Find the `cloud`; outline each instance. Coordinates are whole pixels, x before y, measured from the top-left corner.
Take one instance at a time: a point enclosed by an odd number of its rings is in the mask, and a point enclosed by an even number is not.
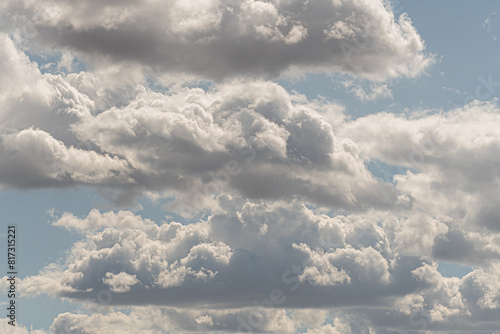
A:
[[[61,333],[72,333],[79,334],[88,333],[95,334],[104,332],[109,333],[128,333],[137,332],[151,334],[159,334],[163,331],[156,329],[153,325],[149,325],[146,321],[135,316],[135,314],[127,315],[120,312],[112,312],[114,313],[103,314],[97,313],[93,315],[80,314],[62,313],[57,316],[50,328],[50,332]]]
[[[9,320],[8,318],[2,318],[0,321],[0,330],[5,333],[20,334],[30,334],[28,333],[37,334],[46,334],[47,332],[43,330],[30,330],[28,329],[24,326],[23,325],[16,322],[14,327],[13,325],[8,324]]]
[[[195,333],[210,332],[252,332],[257,331],[279,333],[293,333],[300,327],[301,321],[289,314],[284,310],[274,309],[261,309],[257,308],[233,310],[186,310],[162,307],[133,307],[129,315],[119,312],[112,312],[105,314],[78,314],[64,313],[57,316],[49,330],[54,332],[89,333],[129,333],[133,332],[150,333],[163,333],[170,331]],[[306,317],[302,316],[301,320]]]
[[[123,81],[115,75],[113,68],[97,73],[44,74],[20,52],[9,38],[5,37],[4,56],[13,75],[3,78],[6,90],[2,92],[3,101],[1,139],[0,183],[9,187],[26,189],[51,186],[56,187],[84,184],[96,185],[117,206],[133,206],[135,200],[146,193],[152,196],[176,196],[176,201],[168,208],[183,215],[192,216],[210,207],[214,196],[221,191],[235,191],[251,198],[303,198],[314,203],[358,210],[372,207],[388,207],[405,204],[391,185],[376,181],[359,157],[355,143],[335,135],[332,125],[341,122],[343,117],[337,105],[308,100],[287,92],[280,86],[272,82],[240,80],[215,86],[208,90],[175,86],[163,93],[150,91],[138,78]],[[27,77],[27,87],[20,90],[17,77]]]
[[[409,285],[403,281],[411,276],[410,272],[421,264],[420,260],[409,257],[396,258],[382,229],[376,227],[376,219],[368,220],[355,217],[332,217],[317,213],[296,202],[288,204],[284,202],[267,203],[249,202],[226,195],[219,195],[220,207],[206,220],[186,225],[174,222],[158,224],[127,211],[100,213],[95,209],[83,220],[66,213],[53,224],[83,233],[83,239],[75,244],[62,265],[52,265],[39,274],[22,280],[22,291],[27,294],[43,293],[80,300],[91,298],[104,288],[112,292],[111,305],[132,305],[153,304],[180,307],[196,306],[234,308],[253,306],[253,301],[269,299],[279,289],[279,307],[320,307],[384,303],[405,291],[414,291],[418,286],[416,281]],[[363,232],[371,227],[373,234]]]
[[[131,287],[139,282],[135,275],[131,275],[124,272],[120,272],[119,274],[114,274],[109,271],[103,279],[103,283],[110,287],[111,292],[126,292],[130,291]]]
[[[133,183],[133,181],[127,174],[131,171],[127,162],[115,156],[110,156],[94,150],[90,143],[84,143],[77,139],[71,130],[70,125],[97,110],[102,102],[98,99],[93,100],[85,93],[85,89],[74,80],[74,75],[64,77],[60,75],[42,74],[36,65],[30,61],[26,55],[18,50],[12,41],[5,34],[1,34],[0,58],[5,74],[0,80],[0,103],[1,107],[0,116],[1,123],[0,132],[0,182],[3,186],[26,189],[42,187],[61,187],[77,184],[92,184],[96,185]]]
[[[485,333],[498,329],[498,287],[495,278],[498,273],[498,265],[484,270],[475,270],[461,279],[442,277],[433,265],[425,264],[412,271],[413,277],[427,286],[416,293],[410,293],[398,299],[392,305],[379,305],[368,308],[362,306],[352,307],[348,310],[338,309],[323,310],[311,309],[295,309],[285,310],[271,304],[271,298],[259,305],[243,309],[186,309],[152,306],[134,306],[128,314],[117,310],[106,314],[94,313],[90,315],[65,313],[57,316],[50,329],[58,331],[71,329],[75,333],[96,333],[107,329],[111,332],[136,331],[158,333],[173,330],[195,332],[259,332],[294,333],[302,329],[307,329],[307,333],[395,333],[418,332],[423,330],[434,331],[446,331],[452,333]]]
[[[64,313],[55,319],[51,329],[61,329],[68,325],[77,333],[88,331],[101,332],[113,324],[116,331],[126,327],[153,333],[171,330],[196,332],[217,331],[267,331],[281,333],[293,333],[304,327],[314,333],[358,333],[370,330],[383,333],[413,331],[424,329],[463,332],[493,329],[497,326],[498,297],[498,261],[478,262],[479,267],[462,278],[444,277],[437,271],[437,263],[430,259],[443,238],[451,239],[452,231],[447,225],[421,213],[398,217],[385,211],[348,215],[329,216],[298,202],[270,201],[251,201],[223,194],[217,198],[218,206],[207,219],[186,225],[173,222],[156,223],[128,211],[108,212],[92,211],[82,219],[66,213],[52,224],[82,234],[81,238],[58,264],[51,264],[37,275],[19,281],[19,288],[26,296],[43,293],[66,298],[92,307],[104,307],[106,312],[95,312],[91,315]],[[498,239],[490,238],[491,251],[495,251]],[[315,308],[322,308],[325,313],[316,317],[310,314],[320,312]],[[125,306],[133,306],[130,313],[120,310]]]
[[[412,115],[408,117],[381,113],[360,118],[339,128],[338,135],[350,138],[359,145],[360,155],[365,161],[379,160],[389,165],[411,168],[408,172],[393,176],[397,189],[411,198],[413,205],[461,230],[449,233],[450,238],[458,237],[457,233],[479,232],[482,228],[497,233],[500,228],[496,216],[498,206],[496,200],[500,190],[498,186],[498,152],[500,148],[500,133],[496,125],[499,121],[497,100],[489,102],[473,102],[466,106],[446,112],[432,113],[424,116]]]
[[[217,80],[234,76],[275,77],[288,70],[299,72],[316,71],[341,72],[376,80],[403,76],[412,77],[423,73],[434,60],[425,53],[425,45],[406,14],[395,17],[388,5],[382,0],[365,0],[357,2],[260,1],[250,0],[235,2],[224,0],[214,0],[202,2],[170,0],[162,3],[141,0],[118,3],[114,1],[92,1],[77,5],[72,2],[48,0],[40,1],[23,0],[21,4],[9,2],[5,6],[6,22],[15,21],[13,33],[21,39],[24,31],[18,27],[31,27],[30,41],[34,49],[65,50],[74,51],[97,67],[104,67],[110,64],[142,64],[148,71],[187,75]]]
[[[86,184],[129,183],[134,182],[128,175],[129,168],[127,162],[108,155],[101,155],[95,152],[78,149],[71,147],[67,148],[61,141],[57,141],[46,132],[32,128],[16,133],[0,135],[0,157],[2,161],[0,165],[0,177],[4,185],[26,189],[40,187],[54,187],[77,183]]]
[[[361,83],[356,84],[351,80],[349,80],[345,82],[344,81],[344,85],[348,91],[354,94],[360,101],[364,102],[369,101],[373,101],[377,100],[381,98],[393,98],[392,92],[386,83],[377,84],[371,83],[370,84],[366,91]]]
[[[125,108],[112,108],[97,115],[84,118],[73,127],[78,137],[95,145],[103,152],[124,157],[134,170],[132,176],[138,185],[137,189],[151,191],[178,190],[182,197],[190,199],[189,205],[199,209],[203,208],[211,195],[227,187],[254,198],[282,198],[289,195],[303,197],[320,204],[328,203],[342,207],[356,207],[362,203],[390,207],[398,195],[390,190],[390,186],[378,183],[366,169],[355,148],[341,138],[336,138],[330,125],[319,112],[307,106],[293,103],[290,95],[277,84],[260,82],[237,82],[206,92],[201,89],[182,89],[170,95],[151,93],[140,94]]]
[[[420,294],[410,294],[395,305],[395,310],[388,312],[381,309],[367,310],[365,314],[374,327],[382,328],[391,331],[399,332],[410,329],[416,331],[420,330],[439,331],[445,331],[453,333],[463,333],[467,332],[482,333],[496,330],[498,326],[498,305],[493,301],[498,299],[497,281],[493,278],[498,269],[498,262],[493,266],[488,268],[475,270],[461,279],[454,277],[449,278],[441,276],[437,271],[435,266],[425,265],[415,270],[413,275],[418,279],[429,283],[429,288]]]

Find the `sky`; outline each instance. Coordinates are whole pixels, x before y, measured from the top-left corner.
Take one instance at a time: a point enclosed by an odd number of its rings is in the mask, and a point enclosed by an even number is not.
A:
[[[313,334],[500,333],[500,94],[500,5],[497,1],[363,0],[204,0],[95,0],[80,2],[65,0],[3,0],[0,5],[0,245],[3,253],[0,306],[7,308],[7,226],[16,225],[16,327],[3,315],[0,320],[1,333],[304,333]]]

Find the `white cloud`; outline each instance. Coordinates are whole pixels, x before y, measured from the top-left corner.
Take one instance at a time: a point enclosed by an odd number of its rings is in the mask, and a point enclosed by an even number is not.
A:
[[[366,89],[364,88],[362,83],[356,83],[351,80],[347,80],[349,81],[344,82],[344,85],[349,92],[353,93],[359,100],[363,102],[370,101],[374,101],[383,98],[393,98],[392,91],[386,83],[370,83]]]
[[[126,211],[101,213],[95,210],[82,220],[66,213],[54,225],[82,231],[83,239],[75,244],[61,267],[53,266],[38,275],[26,278],[19,284],[21,291],[65,296],[75,301],[93,299],[105,288],[112,290],[105,305],[135,305],[130,316],[122,313],[90,316],[65,314],[54,320],[54,329],[71,322],[77,332],[92,323],[96,333],[116,319],[117,325],[148,330],[215,331],[249,328],[255,331],[291,333],[305,325],[313,333],[358,333],[370,330],[416,331],[423,323],[429,329],[473,330],[478,322],[486,328],[494,328],[492,314],[498,310],[497,281],[498,261],[479,268],[462,278],[443,278],[428,259],[434,242],[447,232],[445,225],[421,213],[407,218],[395,217],[386,212],[330,217],[296,203],[274,202],[251,202],[225,195],[218,197],[219,206],[207,220],[187,225],[172,222],[159,225]],[[311,306],[329,309],[334,321],[326,323],[327,315],[308,310]],[[137,306],[146,302],[158,305],[155,311]],[[427,236],[419,238],[419,227]],[[341,309],[349,305],[349,316]],[[413,242],[405,233],[417,236]],[[259,233],[265,224],[267,233]],[[416,230],[405,229],[406,224]],[[296,311],[285,310],[292,306]]]
[[[126,161],[107,155],[101,155],[93,151],[87,151],[65,146],[62,142],[55,139],[48,133],[41,130],[30,128],[19,132],[0,135],[0,178],[5,185],[26,188],[49,186],[61,186],[74,183],[96,184],[117,183],[133,183],[132,179],[127,175],[130,169]]]
[[[387,164],[412,168],[413,172],[394,176],[397,188],[410,195],[415,205],[445,221],[463,222],[462,227],[472,224],[482,226],[494,231],[500,230],[494,219],[497,207],[495,199],[500,191],[497,180],[499,176],[497,158],[500,145],[500,133],[497,126],[500,122],[496,101],[491,102],[473,102],[469,105],[455,110],[421,116],[404,117],[383,113],[367,116],[347,124],[341,130],[339,134],[350,138],[359,145],[360,156],[367,161],[375,159],[379,159]]]
[[[400,204],[391,185],[379,183],[364,166],[353,143],[335,135],[331,126],[342,121],[338,105],[306,100],[300,96],[291,95],[276,83],[242,80],[216,86],[207,91],[197,88],[173,87],[165,93],[155,93],[142,86],[139,79],[122,80],[112,67],[97,73],[83,72],[64,75],[43,74],[4,36],[6,58],[13,69],[19,68],[13,77],[26,76],[30,85],[25,92],[9,91],[16,84],[15,79],[6,79],[4,97],[6,107],[3,111],[0,181],[3,185],[27,189],[44,186],[68,186],[76,184],[91,184],[111,190],[110,199],[118,205],[133,205],[135,199],[146,193],[152,196],[176,196],[177,200],[169,208],[187,216],[195,214],[213,205],[213,195],[221,191],[236,191],[253,198],[303,198],[321,205],[327,204],[345,208],[384,207]]]
[[[97,313],[92,315],[64,313],[59,314],[50,328],[50,332],[61,333],[70,333],[79,334],[88,333],[92,334],[103,333],[132,333],[137,332],[149,334],[160,334],[164,332],[160,329],[158,329],[152,324],[147,322],[133,314],[129,315],[119,312],[115,312],[106,314]]]
[[[252,332],[295,333],[300,326],[300,322],[296,320],[284,310],[255,308],[246,309],[212,310],[178,309],[162,307],[133,307],[128,315],[118,311],[105,314],[78,314],[64,313],[59,315],[54,321],[50,329],[52,332],[87,333],[156,333],[164,333],[169,331],[194,333],[209,332]]]
[[[378,183],[368,171],[350,143],[335,137],[331,126],[318,112],[306,105],[292,103],[291,96],[278,85],[266,82],[235,82],[207,92],[200,89],[182,89],[169,95],[154,93],[139,94],[136,99],[124,108],[112,108],[98,115],[85,118],[73,128],[81,140],[88,141],[107,153],[124,157],[134,169],[134,178],[138,185],[137,189],[156,191],[173,189],[189,200],[188,205],[203,208],[203,204],[212,194],[226,188],[236,190],[250,197],[280,198],[292,194],[320,203],[334,203],[343,207],[356,207],[364,201],[376,206],[388,206],[395,201],[396,192],[391,193],[390,186]]]
[[[269,203],[250,202],[222,194],[218,199],[219,207],[207,220],[187,225],[172,222],[159,225],[126,211],[101,213],[94,209],[86,218],[80,219],[65,213],[54,225],[83,232],[83,239],[75,244],[61,266],[52,265],[39,275],[22,280],[22,291],[64,296],[78,300],[90,298],[103,288],[112,290],[112,304],[141,304],[145,302],[170,306],[193,305],[245,307],[252,306],[253,300],[267,299],[274,290],[281,289],[283,306],[338,306],[346,304],[372,303],[391,297],[392,291],[402,284],[401,278],[410,273],[407,268],[419,263],[410,258],[397,260],[382,229],[376,226],[376,219],[365,219],[361,217],[331,217],[317,213],[296,202],[288,204],[283,202]],[[330,238],[321,237],[325,230],[330,230]],[[352,296],[346,299],[334,297],[345,294]],[[263,225],[267,226],[266,233],[260,233]],[[324,287],[333,287],[328,292]],[[362,232],[371,230],[373,234]]]
[[[0,320],[0,330],[2,333],[17,334],[46,334],[47,332],[43,330],[30,330],[26,328],[23,324],[19,324],[16,320],[15,325],[16,326],[13,326],[8,323],[10,319],[3,317]]]
[[[437,271],[435,265],[425,264],[412,271],[411,275],[423,284],[418,291],[402,296],[392,304],[378,305],[367,308],[362,305],[345,309],[332,309],[328,311],[313,309],[301,309],[285,310],[274,306],[269,299],[261,302],[268,308],[253,307],[242,309],[223,309],[225,310],[135,306],[127,316],[119,311],[106,314],[95,314],[89,315],[64,313],[58,316],[54,321],[51,330],[71,327],[76,333],[104,331],[112,322],[115,330],[149,332],[154,333],[163,331],[204,332],[257,332],[294,333],[301,329],[307,329],[307,333],[402,333],[423,331],[446,331],[452,333],[485,333],[493,331],[498,327],[498,288],[497,283],[498,265],[484,270],[476,270],[461,279],[442,277]]]
[[[139,282],[135,275],[131,275],[124,272],[121,272],[117,274],[111,273],[113,272],[108,272],[103,279],[103,283],[109,286],[112,292],[126,292],[130,291],[131,287]]]
[[[490,263],[459,279],[442,277],[431,262],[425,259],[434,245],[429,240],[438,240],[445,232],[439,222],[419,214],[405,218],[394,217],[386,212],[330,217],[296,203],[274,202],[251,202],[225,195],[218,197],[219,206],[207,220],[187,225],[172,222],[159,225],[126,211],[101,213],[95,210],[82,219],[66,214],[53,224],[82,232],[83,239],[75,244],[60,266],[51,265],[38,275],[26,278],[19,282],[19,289],[26,294],[44,293],[61,296],[82,302],[93,299],[99,303],[99,292],[109,291],[104,306],[111,307],[112,313],[87,315],[63,313],[54,320],[53,330],[71,326],[76,333],[84,332],[84,328],[98,333],[114,322],[116,330],[127,327],[153,333],[170,330],[187,331],[223,331],[248,330],[293,333],[304,326],[312,333],[359,333],[371,330],[403,332],[420,329],[470,331],[479,324],[486,329],[499,325],[493,315],[498,309],[498,261]],[[406,225],[414,226],[416,238],[413,242],[402,235]],[[121,313],[117,305],[134,305],[130,314]],[[307,311],[311,307],[330,309],[330,314]],[[429,225],[436,227],[427,231],[426,237],[418,238],[419,226],[426,231]],[[158,307],[141,307],[142,303],[154,303]],[[266,233],[259,233],[264,224],[268,227]],[[493,246],[495,239],[488,239]],[[413,251],[413,256],[404,255]],[[325,322],[329,317],[334,322]]]
[[[114,64],[141,63],[147,70],[192,75],[212,79],[219,79],[237,75],[273,77],[287,70],[342,72],[377,80],[394,77],[419,75],[434,61],[425,52],[425,45],[406,14],[396,18],[389,7],[381,0],[313,2],[307,1],[266,1],[250,0],[235,2],[226,0],[196,1],[174,0],[155,2],[144,0],[122,3],[111,1],[92,1],[77,5],[69,1],[45,0],[41,1],[23,0],[22,5],[9,2],[5,5],[5,21],[15,23],[12,33],[22,40],[23,30],[19,26],[31,26],[32,33],[24,36],[36,48],[73,50],[99,68]]]

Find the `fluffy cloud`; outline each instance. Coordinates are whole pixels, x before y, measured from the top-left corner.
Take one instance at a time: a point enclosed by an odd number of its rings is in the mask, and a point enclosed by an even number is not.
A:
[[[380,0],[311,2],[298,0],[288,1],[265,1],[249,0],[238,2],[225,0],[197,1],[171,0],[164,2],[142,0],[123,2],[109,1],[90,1],[80,5],[70,1],[45,0],[41,1],[24,0],[4,4],[5,21],[13,23],[13,33],[21,39],[30,38],[34,48],[74,50],[95,65],[123,63],[140,63],[150,71],[155,71],[193,75],[210,79],[219,79],[236,75],[255,76],[276,76],[289,69],[299,72],[325,70],[330,72],[339,71],[376,80],[402,76],[415,76],[423,72],[433,60],[426,55],[424,43],[406,15],[395,17],[387,2]]]
[[[46,334],[47,332],[43,330],[29,330],[24,326],[21,324],[16,323],[16,327],[8,324],[9,319],[8,318],[4,318],[0,320],[0,329],[3,333],[22,334],[30,334],[28,333],[37,334]]]
[[[367,116],[345,124],[337,129],[338,136],[348,136],[359,145],[360,155],[367,162],[377,160],[389,165],[398,166],[409,170],[394,176],[395,187],[411,198],[412,206],[426,212],[437,220],[430,222],[423,222],[405,226],[400,235],[405,244],[416,235],[410,236],[412,230],[419,230],[418,235],[422,236],[431,231],[439,231],[440,237],[432,247],[432,257],[471,264],[486,262],[498,258],[497,245],[499,226],[497,217],[499,188],[498,152],[500,148],[500,133],[496,125],[500,122],[497,101],[491,102],[473,102],[465,107],[445,112],[422,115],[398,116],[384,113]]]
[[[410,294],[396,303],[393,310],[382,309],[364,310],[364,315],[375,328],[379,328],[381,333],[390,332],[401,332],[406,330],[419,331],[425,330],[434,331],[444,331],[452,333],[486,333],[498,329],[498,284],[496,279],[494,278],[498,271],[498,263],[488,268],[475,270],[462,278],[451,277],[443,277],[437,271],[435,266],[425,265],[413,271],[413,275],[417,279],[427,283],[429,287],[418,294]]]
[[[345,332],[360,333],[371,329],[377,332],[410,331],[422,329],[472,331],[479,322],[486,329],[496,326],[499,298],[496,280],[498,261],[486,265],[461,278],[441,276],[433,262],[425,259],[442,236],[449,234],[446,225],[420,213],[406,217],[395,217],[386,212],[332,217],[308,208],[298,202],[252,202],[222,194],[218,199],[219,205],[207,219],[187,225],[171,222],[155,223],[127,211],[101,213],[94,209],[86,218],[80,219],[65,213],[53,224],[82,234],[83,239],[75,244],[62,265],[51,265],[38,275],[26,278],[20,284],[21,291],[28,294],[44,293],[61,296],[77,301],[99,300],[105,306],[135,305],[132,313],[127,315],[115,308],[115,313],[89,315],[63,314],[54,320],[53,329],[71,325],[76,333],[87,325],[97,332],[112,323],[157,332],[170,330],[193,331],[264,331],[292,333],[305,326],[312,332]],[[428,229],[426,236],[412,241],[405,233],[417,235],[418,231],[406,230],[406,225]],[[330,314],[316,319],[306,309],[320,307],[330,310]],[[153,311],[141,304],[155,304],[160,306]],[[348,305],[349,313],[342,309]]]
[[[93,209],[86,218],[78,218],[68,213],[64,214],[53,224],[81,234],[82,238],[59,264],[48,265],[39,275],[28,277],[19,282],[19,290],[28,295],[45,293],[85,303],[91,302],[107,311],[90,315],[64,313],[55,319],[51,329],[77,333],[111,331],[129,328],[157,333],[173,330],[195,332],[218,331],[294,333],[306,327],[311,333],[405,332],[425,329],[436,330],[474,331],[478,327],[492,330],[498,325],[498,261],[490,262],[461,278],[441,276],[433,262],[425,259],[443,236],[450,233],[444,224],[420,213],[406,217],[396,217],[387,212],[332,217],[307,207],[299,202],[253,202],[221,194],[218,198],[218,206],[207,219],[186,225],[173,222],[156,223],[127,211],[101,213]],[[427,236],[413,240],[404,233],[417,235],[420,224]],[[322,315],[312,316],[318,310],[307,310],[318,307],[330,310]],[[135,305],[130,313],[120,311],[121,305]],[[142,304],[156,304],[153,308]]]
[[[463,278],[443,278],[431,263],[416,256],[406,256],[400,244],[413,244],[409,241],[396,241],[401,238],[397,218],[380,211],[369,215],[329,216],[308,208],[298,202],[252,202],[221,194],[218,199],[219,207],[205,220],[186,225],[173,222],[156,223],[127,211],[100,213],[95,209],[82,219],[64,213],[54,224],[82,234],[82,240],[76,243],[60,265],[52,264],[38,275],[23,279],[18,285],[25,294],[45,293],[83,302],[93,300],[107,307],[119,307],[110,313],[89,315],[63,313],[54,320],[52,329],[60,330],[69,325],[76,334],[86,329],[103,332],[112,323],[118,328],[141,328],[152,333],[170,330],[191,331],[264,331],[292,333],[305,326],[315,332],[347,332],[358,333],[368,329],[407,330],[418,329],[424,319],[426,327],[443,328],[460,317],[463,328],[473,329],[474,322],[481,321],[491,327],[491,313],[498,310],[497,286],[490,277],[496,275],[497,265],[478,269]],[[331,309],[331,314],[317,319],[306,310],[312,307]],[[439,224],[421,215],[402,219],[400,223],[426,221],[430,224]],[[417,239],[414,248],[419,252],[433,246]],[[131,314],[121,313],[119,305],[136,305]],[[438,228],[424,239],[435,239],[446,232]],[[444,304],[438,300],[445,292],[447,297]],[[142,304],[157,304],[159,308],[152,309]],[[350,307],[349,317],[341,308]]]
[[[31,128],[19,132],[0,135],[0,177],[4,185],[23,188],[30,188],[52,186],[54,187],[77,183],[88,184],[98,184],[103,185],[107,183],[133,183],[132,179],[127,175],[130,169],[126,161],[107,155],[101,155],[95,152],[83,150],[72,147],[67,148],[62,142],[54,139],[49,133],[36,129]]]
[[[163,307],[135,306],[128,313],[118,310],[105,313],[94,313],[90,315],[65,313],[58,316],[51,326],[50,331],[77,333],[97,333],[105,330],[111,333],[140,331],[150,333],[162,333],[173,330],[187,332],[258,332],[295,333],[304,328],[310,333],[397,333],[418,332],[423,330],[436,331],[447,331],[451,333],[485,333],[498,329],[498,288],[497,283],[498,265],[484,270],[475,270],[461,279],[454,277],[450,278],[442,277],[433,265],[425,264],[412,271],[412,277],[427,287],[419,289],[418,293],[410,293],[395,300],[394,304],[373,306],[369,309],[363,306],[351,307],[347,310],[337,309],[322,311],[315,309],[298,309],[284,310],[272,304],[273,296],[250,308],[238,309],[190,309]]]
[[[124,272],[120,272],[119,274],[114,274],[109,271],[103,279],[103,283],[110,287],[111,292],[126,292],[130,291],[131,287],[139,282],[136,277],[136,275],[131,275]]]
[[[135,182],[128,175],[131,170],[126,161],[91,149],[91,144],[85,145],[75,137],[69,125],[84,117],[88,117],[97,110],[96,102],[71,83],[72,75],[65,78],[61,75],[43,74],[14,44],[6,35],[0,34],[1,43],[0,57],[4,75],[0,80],[0,121],[0,183],[4,186],[28,189],[48,186],[57,187],[75,184],[93,184],[97,185],[114,184],[127,184]]]
[[[386,303],[390,297],[400,294],[404,290],[413,291],[418,287],[417,281],[405,287],[403,281],[411,276],[410,271],[422,264],[419,260],[408,256],[397,259],[383,230],[377,227],[375,219],[369,221],[354,217],[332,217],[317,213],[296,202],[289,204],[278,202],[273,204],[248,202],[222,194],[219,199],[220,207],[205,221],[184,225],[174,222],[158,224],[127,211],[100,213],[94,210],[83,220],[66,213],[53,224],[83,233],[84,238],[76,243],[62,266],[51,265],[40,274],[22,280],[22,291],[29,294],[45,293],[79,299],[90,299],[104,289],[112,291],[111,304],[154,304],[175,306],[202,305],[209,307],[249,307],[254,301],[271,299],[281,307],[312,307]],[[374,234],[362,232],[371,225]],[[320,236],[324,233],[330,236],[326,239]]]
[[[145,91],[142,75],[135,75],[132,67],[127,74],[119,74],[117,68],[112,66],[97,72],[63,73],[41,73],[39,66],[30,60],[26,54],[4,33],[0,33],[0,65],[4,74],[0,80],[0,119],[2,123],[2,129],[15,129],[20,130],[32,127],[36,127],[50,133],[56,138],[70,144],[78,144],[70,130],[70,125],[85,116],[105,110],[113,106],[125,105],[141,91]]]
[[[90,184],[113,189],[109,198],[119,205],[132,205],[135,199],[148,192],[151,196],[177,196],[170,209],[184,215],[193,215],[211,206],[215,194],[221,191],[235,191],[252,198],[303,198],[317,204],[357,210],[372,207],[386,207],[407,205],[391,185],[378,182],[366,168],[353,142],[335,135],[332,126],[343,119],[339,106],[306,100],[302,97],[290,94],[277,84],[263,81],[237,81],[216,86],[211,89],[173,87],[165,93],[152,92],[135,79],[119,84],[109,78],[113,69],[100,73],[43,74],[16,48],[10,39],[4,36],[3,56],[13,74],[2,80],[6,88],[2,93],[2,109],[0,181],[5,186],[23,188]],[[17,84],[18,77],[26,77],[26,88],[19,88]]]
[[[320,204],[328,204],[351,208],[361,207],[365,205],[390,206],[397,201],[397,194],[387,185],[380,184],[368,171],[357,154],[355,146],[334,135],[332,127],[318,111],[300,103],[293,103],[291,96],[278,85],[265,82],[237,82],[206,92],[201,89],[182,89],[170,95],[149,92],[140,94],[125,108],[112,108],[93,117],[85,117],[73,127],[78,137],[99,147],[103,152],[124,157],[134,170],[133,177],[137,184],[136,190],[160,191],[172,189],[180,192],[181,196],[190,200],[188,204],[198,210],[204,208],[211,195],[225,188],[237,190],[247,196],[255,198],[281,198],[290,196],[299,196]]]
[[[127,315],[121,312],[115,312],[104,314],[94,314],[90,315],[65,313],[58,316],[53,323],[50,330],[57,333],[61,332],[74,333],[100,333],[104,331],[108,333],[140,332],[149,333],[164,333],[170,331],[175,331],[195,333],[210,332],[252,332],[257,331],[281,333],[294,333],[300,326],[301,322],[295,319],[284,310],[260,309],[255,308],[243,310],[188,310],[160,307],[133,307],[131,313]]]

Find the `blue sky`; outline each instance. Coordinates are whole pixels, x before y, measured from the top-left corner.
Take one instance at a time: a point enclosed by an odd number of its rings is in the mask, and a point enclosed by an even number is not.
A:
[[[496,102],[500,92],[500,6],[499,2],[403,1],[393,7],[410,18],[412,30],[378,0],[323,6],[337,13],[329,17],[293,1],[248,1],[237,4],[221,0],[207,2],[199,8],[194,2],[171,1],[171,8],[137,7],[103,3],[73,8],[70,2],[43,1],[39,4],[8,2],[0,8],[2,43],[0,59],[5,76],[0,83],[0,201],[2,234],[11,223],[17,225],[19,286],[18,311],[19,334],[34,328],[36,333],[67,331],[73,325],[75,333],[92,332],[236,332],[244,319],[255,332],[362,333],[400,333],[422,329],[485,333],[500,329],[499,313],[500,231],[497,218],[499,132],[500,113]],[[367,35],[372,43],[345,63],[335,43]],[[277,289],[284,292],[284,301],[258,311],[263,320],[254,326],[247,308],[267,299]],[[292,290],[283,276],[293,264],[300,288]],[[337,37],[316,45],[315,30]],[[94,300],[103,291],[112,295],[111,305]],[[412,323],[414,314],[424,314],[425,322]],[[259,48],[249,55],[245,43]],[[431,138],[431,149],[421,143]],[[153,13],[165,14],[164,22]]]

